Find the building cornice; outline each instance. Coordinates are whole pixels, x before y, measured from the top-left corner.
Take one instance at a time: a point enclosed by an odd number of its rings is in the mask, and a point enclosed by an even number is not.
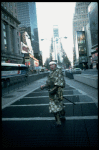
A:
[[[18,18],[16,18],[3,7],[1,5],[1,11],[5,13],[10,17],[16,22],[19,24],[20,24],[22,23],[18,20],[16,19]]]

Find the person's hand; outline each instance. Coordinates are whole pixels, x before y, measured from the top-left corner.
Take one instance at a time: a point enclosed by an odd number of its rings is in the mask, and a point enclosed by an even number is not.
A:
[[[42,91],[44,89],[44,85],[42,85],[40,87]]]

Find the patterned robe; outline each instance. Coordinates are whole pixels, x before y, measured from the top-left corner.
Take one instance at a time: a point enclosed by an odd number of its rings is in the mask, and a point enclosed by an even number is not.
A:
[[[54,85],[54,87],[49,88],[49,100],[50,98],[49,105],[49,112],[51,113],[55,113],[61,111],[63,108],[63,89],[65,86],[65,82],[63,74],[61,68],[56,68],[55,70],[50,73],[47,81],[46,82],[46,86],[49,86],[52,81]],[[51,93],[52,90],[52,93],[55,88],[56,90],[56,92],[52,94]]]

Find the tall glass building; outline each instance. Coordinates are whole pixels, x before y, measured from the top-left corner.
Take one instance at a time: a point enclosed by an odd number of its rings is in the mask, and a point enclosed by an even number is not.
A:
[[[39,53],[39,47],[38,32],[37,20],[36,9],[36,3],[34,2],[17,2],[17,8],[18,16],[18,20],[22,23],[19,25],[19,29],[21,36],[21,40],[23,43],[22,36],[23,38],[23,33],[26,31],[30,37],[31,41],[32,49],[33,47],[34,55],[36,54],[34,53]]]
[[[81,29],[87,25],[89,21],[88,16],[88,5],[91,3],[89,2],[76,2],[75,11],[75,13],[73,17],[73,39],[74,43],[73,56],[73,62],[75,66],[76,58],[76,37],[77,31],[81,31],[83,30]]]

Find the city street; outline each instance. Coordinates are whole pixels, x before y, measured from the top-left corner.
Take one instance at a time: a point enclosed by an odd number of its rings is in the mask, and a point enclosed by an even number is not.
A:
[[[2,140],[2,148],[17,148],[60,147],[82,148],[86,147],[98,147],[98,2],[66,2],[62,3],[58,2],[51,3],[45,2],[44,3],[38,2],[1,2],[1,113],[2,120],[1,124]],[[50,100],[48,90],[44,88],[48,87],[50,91]],[[58,100],[62,100],[63,104],[57,101]],[[60,87],[64,87],[62,92]],[[54,93],[57,92],[57,95]],[[55,112],[51,113],[48,112]]]
[[[98,108],[95,102],[92,97],[91,97],[79,88],[79,89],[75,88],[73,85],[73,80],[69,80],[65,77],[66,82],[66,86],[64,89],[64,96],[73,102],[77,105],[74,105],[68,101],[64,100],[66,116],[66,121],[62,123],[61,127],[56,127],[55,124],[55,120],[53,114],[49,114],[49,101],[48,94],[47,90],[40,91],[39,85],[35,90],[32,89],[29,93],[23,97],[21,96],[17,101],[13,102],[9,105],[6,107],[2,109],[2,147],[53,147],[51,146],[59,147],[63,147],[61,146],[68,147],[66,146],[75,147],[77,146],[82,147],[98,147]],[[44,85],[44,82],[46,78],[45,78],[41,80]],[[79,82],[76,83],[80,86]],[[36,86],[37,82],[36,80],[35,84]]]

